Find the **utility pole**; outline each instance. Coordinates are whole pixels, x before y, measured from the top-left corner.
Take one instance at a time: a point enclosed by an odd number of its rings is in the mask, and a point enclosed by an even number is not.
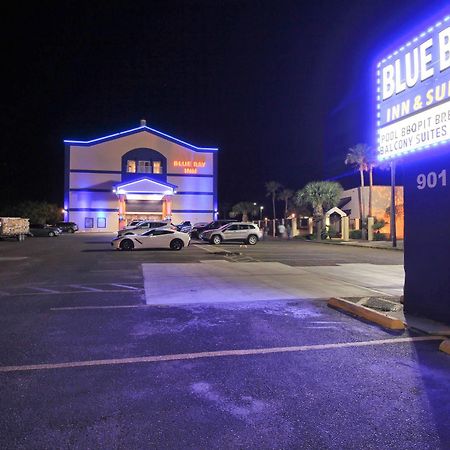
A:
[[[391,196],[390,219],[390,232],[392,243],[392,247],[397,247],[396,228],[396,219],[395,196],[395,173],[396,163],[393,159],[390,164],[391,180]]]

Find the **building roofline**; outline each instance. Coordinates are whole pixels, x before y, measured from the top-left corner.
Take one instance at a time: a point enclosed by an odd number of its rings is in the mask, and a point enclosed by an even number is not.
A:
[[[145,125],[138,127],[115,133],[109,135],[94,139],[85,141],[77,140],[65,139],[63,143],[67,144],[81,146],[90,146],[116,139],[116,138],[123,137],[144,131],[150,133],[168,140],[192,150],[199,152],[214,152],[219,150],[215,147],[198,147],[192,144],[186,142],[168,134],[149,127]]]
[[[148,176],[137,179],[133,180],[132,180],[115,185],[115,189],[122,189],[127,186],[133,185],[143,181],[149,181],[153,183],[158,184],[164,187],[168,187],[174,190],[176,190],[178,186],[158,179],[155,179],[149,176]]]

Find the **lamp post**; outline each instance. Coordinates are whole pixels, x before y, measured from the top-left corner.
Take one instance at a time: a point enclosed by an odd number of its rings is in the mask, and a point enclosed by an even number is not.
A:
[[[395,161],[392,161],[390,166],[391,170],[391,199],[390,222],[390,235],[392,242],[392,247],[397,247],[396,227],[395,194],[396,189],[395,182],[395,173],[396,165]]]
[[[262,219],[262,215],[264,207],[265,206],[260,206],[260,222]]]

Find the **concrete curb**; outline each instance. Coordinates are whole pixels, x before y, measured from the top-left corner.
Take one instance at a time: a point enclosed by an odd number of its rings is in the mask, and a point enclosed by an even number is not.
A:
[[[440,343],[439,350],[445,353],[450,354],[450,339],[445,339],[441,344]]]
[[[406,328],[404,323],[398,319],[392,318],[382,313],[340,298],[333,298],[335,297],[329,299],[328,306],[347,312],[353,315],[375,323],[385,328],[393,330],[403,330]]]
[[[403,253],[404,249],[403,248],[395,247],[381,246],[366,244],[362,245],[348,241],[344,242],[346,243],[340,242],[332,242],[324,240],[322,241],[316,241],[312,240],[308,241],[309,240],[304,240],[305,242],[309,242],[317,244],[336,245],[344,246],[349,247],[368,248],[375,249],[387,250],[398,251],[402,251]]]

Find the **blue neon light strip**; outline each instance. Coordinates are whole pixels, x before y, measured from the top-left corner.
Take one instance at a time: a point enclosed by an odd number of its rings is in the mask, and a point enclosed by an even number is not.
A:
[[[213,213],[216,211],[212,210],[172,210],[172,213]]]
[[[122,172],[120,171],[97,170],[85,169],[70,169],[71,174],[72,173],[82,173],[103,174],[122,174]],[[206,177],[213,178],[214,176],[215,175],[201,174],[184,174],[176,173],[166,173],[168,174],[163,174],[163,175],[175,177]]]
[[[120,171],[99,170],[83,169],[70,169],[70,172],[73,173],[83,173],[102,174],[122,174],[122,172]]]
[[[177,195],[214,195],[214,192],[205,192],[195,191],[189,192],[191,191],[186,191],[180,192],[180,191],[175,194]]]
[[[113,209],[107,208],[69,208],[69,211],[72,212],[118,212],[118,208]]]
[[[116,133],[99,138],[86,141],[70,140],[64,140],[64,143],[68,144],[83,145],[90,145],[104,141],[106,141],[132,134],[142,131],[146,131],[180,144],[189,148],[196,151],[202,152],[208,152],[217,151],[219,148],[202,147],[198,147],[194,145],[181,140],[175,137],[160,131],[151,128],[146,126],[141,126],[136,128],[135,128]]]
[[[389,55],[378,62],[377,67],[380,67],[382,63],[385,63],[386,61],[391,59],[398,54],[408,48],[414,43],[418,42],[419,39],[425,37],[427,33],[428,34],[434,31],[435,28],[437,28],[441,27],[443,23],[450,21],[450,15],[445,17],[442,21],[438,21],[435,25],[430,27],[425,31],[421,33],[412,39]]]
[[[112,191],[111,189],[107,189],[89,188],[70,188],[69,191],[72,192],[106,192],[111,193]]]
[[[169,187],[170,188],[175,189],[179,186],[169,183],[163,182],[158,180],[158,181],[150,177],[144,177],[139,179],[138,179],[122,184],[116,186],[116,189],[122,189],[128,186],[133,185],[139,183],[143,181],[148,181],[155,184],[165,187]]]

